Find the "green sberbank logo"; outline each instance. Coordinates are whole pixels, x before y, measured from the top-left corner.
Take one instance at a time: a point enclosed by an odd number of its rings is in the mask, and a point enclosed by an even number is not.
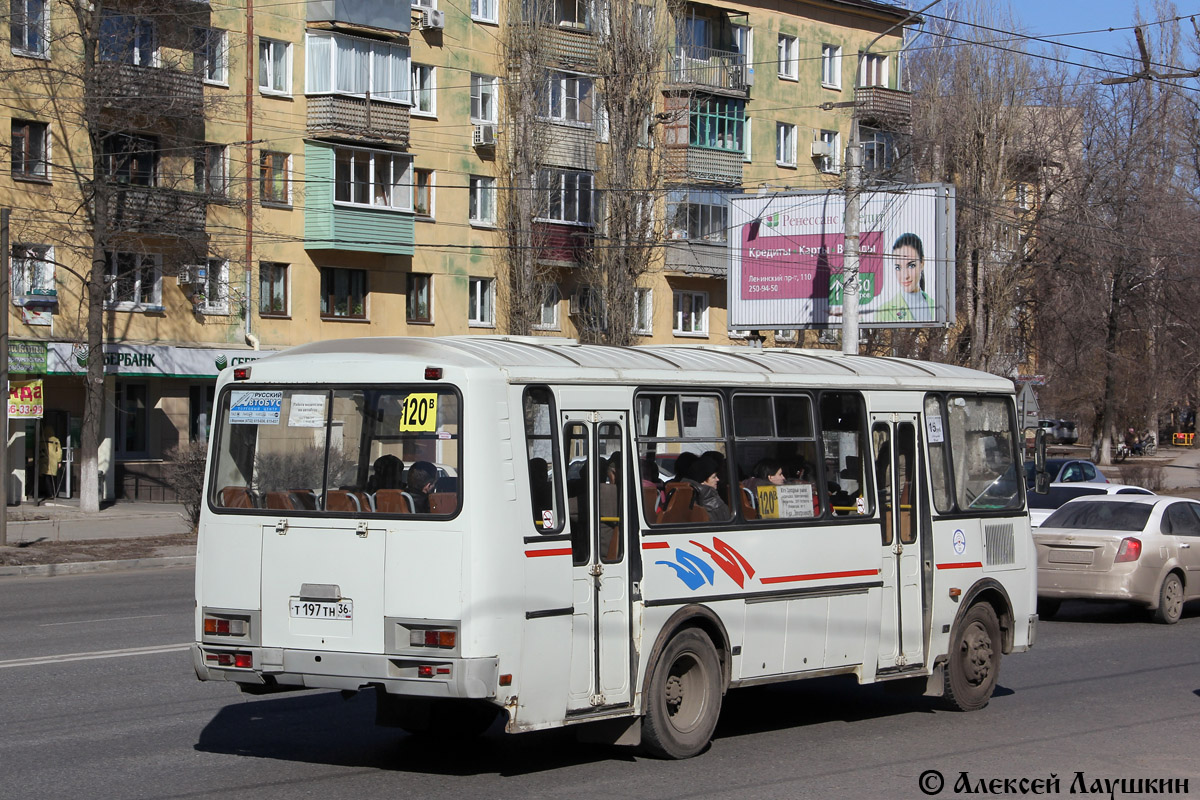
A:
[[[73,354],[76,361],[81,368],[86,368],[88,363],[89,346],[85,344],[83,345],[73,345],[72,348]]]
[[[221,354],[216,357],[215,362],[216,368],[220,371],[224,369],[228,366],[228,360],[225,354]]]

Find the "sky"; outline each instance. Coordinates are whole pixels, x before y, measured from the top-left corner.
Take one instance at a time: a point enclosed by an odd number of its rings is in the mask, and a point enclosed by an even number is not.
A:
[[[1136,48],[1132,28],[1135,6],[1140,8],[1142,18],[1147,21],[1159,19],[1152,1],[1138,0],[1009,0],[1013,15],[1029,34],[1050,38],[1064,45],[1118,55],[1125,55]],[[1200,0],[1174,0],[1178,15],[1196,15],[1200,24]],[[1096,63],[1098,54],[1070,48],[1065,54],[1069,60],[1083,64]],[[1185,19],[1182,23],[1185,35],[1192,32],[1191,23]],[[1154,27],[1149,26],[1146,32],[1153,37]],[[918,2],[918,7],[923,6],[925,2]],[[1111,32],[1107,28],[1119,29]],[[936,13],[937,5],[931,11]]]

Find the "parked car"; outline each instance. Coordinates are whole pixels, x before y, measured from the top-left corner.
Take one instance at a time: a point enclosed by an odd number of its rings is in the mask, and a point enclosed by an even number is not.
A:
[[[1039,427],[1045,431],[1049,443],[1069,445],[1077,443],[1079,437],[1076,423],[1062,419],[1039,419]]]
[[[1108,480],[1092,461],[1073,459],[1050,458],[1046,460],[1046,469],[1050,476],[1050,483],[1070,483],[1079,482],[1108,483]],[[1035,465],[1033,461],[1025,461],[1025,470],[1027,487],[1032,487],[1036,481]]]
[[[1170,496],[1119,494],[1071,499],[1047,518],[1033,533],[1038,562],[1038,613],[1047,618],[1054,615],[1063,599],[1124,600],[1147,607],[1157,622],[1172,624],[1179,620],[1184,602],[1200,595],[1200,546],[1200,501]]]
[[[1068,501],[1078,497],[1111,494],[1129,494],[1152,495],[1156,493],[1140,487],[1115,483],[1087,482],[1069,482],[1067,483],[1052,483],[1047,494],[1038,494],[1032,491],[1028,491],[1028,503],[1030,512],[1031,524],[1036,528],[1056,510]]]

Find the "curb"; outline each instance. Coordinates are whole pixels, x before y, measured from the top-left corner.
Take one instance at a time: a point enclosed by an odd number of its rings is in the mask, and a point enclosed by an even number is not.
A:
[[[48,577],[120,571],[135,569],[187,566],[195,566],[196,556],[168,556],[118,560],[15,566],[0,566],[0,577]]]

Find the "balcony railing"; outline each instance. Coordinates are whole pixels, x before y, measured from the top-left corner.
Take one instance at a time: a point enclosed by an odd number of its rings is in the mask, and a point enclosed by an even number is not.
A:
[[[157,118],[196,118],[201,116],[203,104],[203,91],[202,76],[160,67],[146,67],[121,63],[101,63],[97,65],[97,93],[102,107],[116,111],[129,111],[140,116],[151,116]]]
[[[156,187],[127,186],[113,191],[109,201],[109,218],[113,229],[146,233],[177,234],[181,232],[200,232],[205,230],[207,206],[211,198],[203,194]]]
[[[339,95],[312,95],[308,97],[307,125],[309,134],[316,136],[337,135],[366,142],[383,143],[407,147],[409,143],[410,129],[410,110],[408,106],[374,101],[363,98]]]
[[[752,83],[752,74],[748,70],[745,55],[737,52],[697,46],[680,46],[668,53],[667,82],[675,85],[728,91],[745,94]]]
[[[912,118],[912,97],[910,92],[878,86],[857,87],[855,95],[855,105],[858,118],[864,122],[875,122],[879,128],[895,131],[907,132],[911,126]]]

